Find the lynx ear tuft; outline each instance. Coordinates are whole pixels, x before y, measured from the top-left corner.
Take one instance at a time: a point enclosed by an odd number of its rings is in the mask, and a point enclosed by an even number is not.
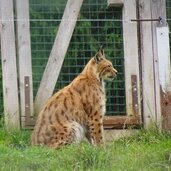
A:
[[[104,55],[103,45],[101,45],[98,51],[103,55]]]
[[[102,48],[102,46],[101,46],[98,51],[95,55],[94,60],[95,58],[96,63],[97,63],[103,59],[104,57],[104,50]]]

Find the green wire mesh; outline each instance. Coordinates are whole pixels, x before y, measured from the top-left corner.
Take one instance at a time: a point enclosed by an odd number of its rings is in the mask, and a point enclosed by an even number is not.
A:
[[[107,115],[126,115],[125,102],[125,94],[124,61],[123,46],[122,19],[122,8],[108,8],[107,1],[101,0],[84,0],[74,32],[61,71],[55,88],[55,92],[68,84],[80,73],[87,62],[96,52],[98,50],[99,46],[103,44],[104,46],[106,57],[112,61],[119,74],[118,75],[116,80],[111,83],[106,83],[107,89]],[[34,88],[34,95],[36,95],[37,90],[50,53],[59,24],[63,14],[66,3],[66,0],[57,2],[53,0],[50,1],[46,0],[41,1],[35,0],[30,0],[31,37],[32,47],[33,80]]]
[[[61,88],[71,82],[82,70],[84,66],[90,58],[92,56],[93,56],[102,43],[105,47],[105,51],[106,55],[113,63],[119,73],[116,80],[111,83],[107,83],[107,115],[123,115],[126,113],[125,104],[125,85],[123,48],[122,19],[122,14],[121,9],[117,8],[107,8],[107,2],[103,0],[84,0],[81,10],[68,51],[63,64],[61,72],[56,85],[55,92]],[[36,95],[45,67],[47,63],[48,59],[55,37],[61,19],[64,11],[67,0],[30,0],[30,14],[31,36],[32,59],[33,69],[33,76],[34,96]],[[0,121],[3,116],[3,101],[2,78],[2,68],[0,62]],[[171,0],[166,0],[166,8],[168,23],[169,27],[171,27]],[[171,41],[171,35],[170,38]]]

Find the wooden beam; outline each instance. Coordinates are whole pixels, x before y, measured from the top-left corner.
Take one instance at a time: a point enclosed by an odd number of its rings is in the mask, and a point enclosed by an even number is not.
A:
[[[156,27],[156,31],[157,45],[157,57],[158,57],[156,62],[158,63],[158,67],[159,71],[158,70],[159,75],[158,75],[160,83],[159,82],[159,87],[161,87],[162,92],[165,93],[169,92],[171,87],[171,75],[170,70],[171,72],[170,58],[170,54],[169,37],[169,30],[168,26],[163,26],[161,27]]]
[[[151,125],[152,121],[154,123],[156,123],[156,112],[155,93],[155,87],[154,68],[153,48],[153,46],[152,22],[140,22],[140,26],[141,48],[140,46],[141,52],[142,74],[142,89],[143,109],[143,116],[144,124],[145,128],[147,128]],[[151,13],[151,1],[147,0],[139,0],[139,5],[138,3],[139,9],[139,13],[140,19],[150,19],[152,18]]]
[[[131,21],[131,19],[135,19],[137,18],[136,1],[137,0],[128,0],[130,1],[124,0],[108,0],[108,5],[111,6],[117,6],[119,5],[124,7],[122,9],[123,13],[123,31],[124,45],[124,49],[125,69],[125,75],[126,95],[126,107],[127,115],[134,115],[136,110],[137,111],[136,113],[137,115],[141,115],[141,110],[140,93],[140,89],[139,70],[139,63],[138,46],[137,27],[137,23],[135,22],[124,22],[127,21]],[[133,93],[133,88],[131,85],[131,76],[135,76],[137,83],[136,81],[137,86],[136,88],[137,100],[137,104],[133,104],[132,102],[136,100],[131,96],[135,93]],[[135,105],[137,106],[132,106]]]
[[[123,31],[124,47],[125,73],[125,77],[126,97],[126,107],[127,115],[132,115],[136,114],[137,115],[141,115],[141,110],[140,93],[139,64],[138,44],[137,29],[137,23],[135,22],[124,22],[125,21],[129,21],[132,19],[136,19],[137,17],[136,4],[136,0],[124,0],[123,12]],[[131,77],[134,75],[136,78],[136,88],[132,87],[132,82]],[[137,97],[137,104],[133,104],[132,102],[135,101],[135,100],[133,96],[133,91],[136,91]],[[135,107],[137,112],[135,114]]]
[[[133,126],[131,127],[136,127],[140,125],[141,124],[141,120],[139,116],[105,116],[103,121],[104,125],[104,128],[127,128]]]
[[[156,29],[158,26],[160,27],[165,25],[165,22],[161,23],[158,21],[153,21],[149,22],[140,22],[141,46],[142,71],[143,94],[143,102],[144,120],[144,124],[147,129],[151,124],[151,123],[156,124],[157,124],[157,126],[161,128],[161,103],[160,88],[159,69],[159,65],[157,45],[157,36]],[[160,17],[165,18],[166,18],[166,7],[165,0],[160,0],[156,1],[150,0],[140,0],[139,3],[139,7],[140,19],[156,19]]]
[[[20,127],[19,107],[18,96],[17,74],[16,63],[16,53],[15,40],[14,23],[13,4],[13,0],[1,0],[0,3],[0,24],[1,44],[1,56],[2,64],[3,84],[3,93],[4,107],[5,125],[7,129],[16,128],[14,129],[19,129]]]
[[[157,28],[160,27],[166,26],[166,22],[164,20],[161,22],[152,22],[152,34],[153,50],[153,54],[154,72],[154,76],[155,92],[155,96],[156,114],[156,123],[159,128],[161,128],[162,119],[161,116],[161,102],[160,85],[160,80],[159,55],[160,55],[158,52],[162,46],[158,47],[157,36]],[[160,17],[164,19],[166,18],[166,4],[165,0],[156,0],[158,1],[151,0],[151,18],[158,18]],[[162,60],[164,60],[169,57],[164,54],[168,52],[167,50],[167,52],[163,51],[162,54]],[[164,38],[164,32],[162,37],[158,36],[158,38]],[[167,44],[163,45],[166,46],[166,49],[169,44],[165,42]],[[168,59],[167,61],[164,62],[168,62]],[[166,38],[165,41],[167,41]],[[169,53],[168,55],[170,55]],[[168,39],[169,41],[169,38]]]
[[[141,123],[141,117],[136,115],[137,116],[105,116],[103,122],[104,128],[113,129],[114,128],[122,128],[120,129],[131,127],[138,127]],[[25,126],[28,128],[32,129],[35,124],[36,118],[36,117],[32,118],[31,118],[29,123]]]
[[[109,7],[122,7],[124,3],[124,0],[107,0],[107,3]]]
[[[17,24],[17,44],[19,68],[19,82],[20,92],[20,96],[21,118],[22,118],[21,122],[22,126],[24,126],[26,121],[25,120],[26,116],[25,116],[27,112],[25,111],[29,111],[29,115],[33,115],[33,92],[32,73],[32,65],[31,50],[30,35],[30,31],[29,12],[29,0],[16,0],[16,4]],[[30,96],[26,98],[29,99],[29,105],[28,103],[26,107],[25,104],[25,90],[28,86],[29,87],[29,91],[27,95],[28,96]],[[28,85],[25,85],[25,78],[26,76],[29,80]]]
[[[171,90],[169,91],[166,93],[165,93],[161,91],[161,100],[162,116],[162,129],[171,131],[171,113],[170,115],[171,107]]]
[[[159,70],[159,77],[160,85],[159,83],[160,88],[160,92],[161,98],[160,96],[161,102],[160,100],[161,108],[161,113],[158,117],[158,125],[162,128],[166,130],[171,130],[171,117],[170,112],[171,114],[171,77],[170,73],[171,69],[170,60],[170,55],[169,36],[169,30],[168,26],[164,26],[162,27],[158,27],[156,28],[157,36],[157,51]]]
[[[65,56],[74,30],[79,12],[82,5],[83,0],[68,0],[58,31],[56,37],[48,62],[41,81],[40,86],[37,93],[35,101],[35,105],[36,113],[38,113],[43,105],[46,101],[52,94],[57,80],[62,66],[63,62]]]

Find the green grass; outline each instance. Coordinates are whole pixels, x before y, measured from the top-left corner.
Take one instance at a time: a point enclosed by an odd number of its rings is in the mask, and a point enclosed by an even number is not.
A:
[[[171,171],[171,135],[166,133],[159,133],[155,130],[147,132],[143,130],[137,135],[130,138],[122,138],[113,142],[107,143],[105,149],[101,147],[95,147],[88,144],[84,143],[77,145],[73,145],[56,150],[51,149],[43,147],[30,147],[30,131],[18,131],[8,132],[3,129],[0,129],[0,170],[3,171],[68,171],[73,170],[106,171]]]

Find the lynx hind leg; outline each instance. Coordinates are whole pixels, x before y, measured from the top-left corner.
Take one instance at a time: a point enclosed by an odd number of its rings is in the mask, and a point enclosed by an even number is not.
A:
[[[52,132],[53,130],[54,132],[50,138],[50,142],[49,140],[48,146],[55,149],[65,145],[68,145],[74,143],[79,143],[85,136],[83,127],[77,122],[75,121],[71,122],[73,123],[69,123],[61,125],[60,124],[61,128],[52,125],[50,128]]]
[[[73,136],[73,143],[80,143],[80,141],[82,141],[85,137],[85,131],[84,127],[79,124],[79,123],[75,121],[73,122],[72,123],[72,127],[71,131]]]

